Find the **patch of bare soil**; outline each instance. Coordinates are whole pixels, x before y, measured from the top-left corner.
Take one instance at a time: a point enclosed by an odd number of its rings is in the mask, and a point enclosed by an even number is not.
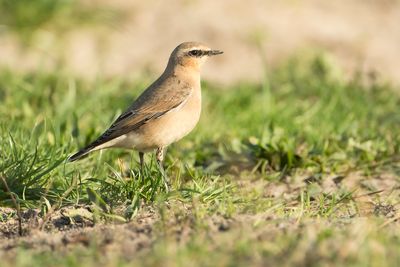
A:
[[[87,247],[95,242],[97,246],[108,251],[119,249],[130,250],[123,254],[129,255],[132,252],[139,251],[150,246],[153,241],[153,236],[152,232],[155,221],[157,221],[157,216],[150,210],[143,211],[134,221],[124,224],[116,224],[94,223],[93,217],[88,207],[70,207],[63,208],[53,214],[42,230],[43,218],[37,210],[28,209],[22,212],[23,224],[23,235],[19,237],[18,230],[18,221],[14,210],[7,208],[0,208],[0,256],[3,252],[11,257],[19,247],[40,251],[67,251],[69,248],[79,246]]]
[[[90,207],[84,206],[62,208],[55,212],[47,222],[45,227],[41,228],[43,224],[43,219],[38,210],[29,209],[22,212],[23,224],[23,236],[18,235],[18,221],[15,211],[10,208],[0,208],[0,256],[13,257],[20,247],[38,252],[52,251],[67,252],[72,248],[96,246],[100,251],[109,254],[117,253],[128,260],[132,259],[138,252],[150,249],[159,235],[167,235],[172,238],[178,243],[185,243],[194,234],[195,218],[189,210],[169,214],[167,219],[162,220],[152,209],[146,208],[132,221],[124,224],[106,223],[94,223]],[[212,232],[226,231],[230,229],[233,220],[215,215],[205,220],[208,229]]]

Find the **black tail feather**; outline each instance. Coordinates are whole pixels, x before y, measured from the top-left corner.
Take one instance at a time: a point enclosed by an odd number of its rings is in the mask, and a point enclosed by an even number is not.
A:
[[[84,148],[68,158],[68,161],[71,162],[81,159],[85,157],[91,152],[92,148]]]

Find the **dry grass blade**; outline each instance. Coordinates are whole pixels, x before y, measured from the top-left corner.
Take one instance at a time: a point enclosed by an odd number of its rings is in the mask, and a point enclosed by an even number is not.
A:
[[[39,230],[43,230],[45,226],[51,217],[51,216],[61,205],[63,200],[68,197],[68,196],[72,191],[72,190],[76,188],[78,179],[77,180],[77,176],[74,176],[72,183],[72,184],[61,196],[58,202],[50,207],[43,219],[43,220],[39,226]]]
[[[22,218],[20,206],[14,195],[10,190],[5,178],[2,176],[0,176],[1,179],[7,192],[8,192],[12,201],[17,214],[18,220],[18,232],[21,237],[22,235]]]
[[[400,214],[396,216],[387,220],[379,226],[379,229],[383,229],[384,228],[390,224],[400,219]]]

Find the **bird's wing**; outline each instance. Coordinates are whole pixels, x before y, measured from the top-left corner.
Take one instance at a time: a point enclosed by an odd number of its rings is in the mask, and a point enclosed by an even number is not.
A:
[[[138,129],[143,125],[150,121],[161,117],[167,113],[184,104],[192,93],[192,88],[185,84],[165,82],[163,85],[151,86],[123,113],[115,120],[108,130],[107,130],[96,140],[85,148],[87,149],[92,149],[111,140],[127,133]]]

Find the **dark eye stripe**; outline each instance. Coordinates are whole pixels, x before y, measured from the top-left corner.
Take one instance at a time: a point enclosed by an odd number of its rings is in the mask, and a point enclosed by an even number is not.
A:
[[[204,55],[204,51],[200,50],[192,50],[187,53],[191,56],[198,57],[202,57],[200,56]]]

